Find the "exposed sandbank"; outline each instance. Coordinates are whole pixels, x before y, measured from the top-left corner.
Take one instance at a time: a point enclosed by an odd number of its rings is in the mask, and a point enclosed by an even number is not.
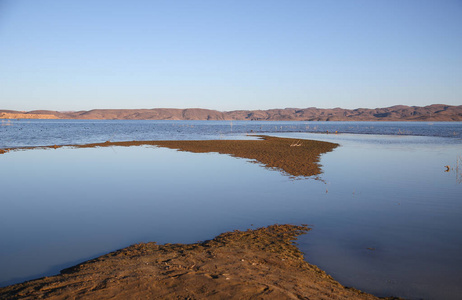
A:
[[[163,141],[143,141],[109,142],[80,145],[58,145],[39,147],[26,147],[6,149],[0,149],[0,154],[11,150],[45,148],[59,148],[64,146],[68,147],[83,148],[121,146],[133,146],[150,145],[169,148],[198,153],[213,152],[230,155],[242,158],[253,159],[267,167],[276,169],[293,176],[311,176],[321,174],[321,169],[319,163],[319,159],[321,154],[331,151],[338,146],[338,144],[319,141],[284,138],[265,136],[256,136],[260,139],[254,140],[211,140],[189,141],[185,140]]]
[[[268,227],[259,229],[224,233],[212,240],[193,244],[172,244],[158,245],[154,243],[137,244],[108,254],[64,270],[60,274],[6,287],[0,289],[0,299],[239,299],[379,299],[375,296],[344,287],[318,268],[306,262],[303,255],[291,241],[308,230],[307,226],[281,225],[273,225]]]
[[[281,225],[274,225],[256,230],[236,231],[222,234],[211,241],[193,244],[173,244],[159,245],[155,243],[137,244],[64,270],[57,276],[43,278],[3,288],[0,288],[1,299],[197,299],[379,299],[372,295],[344,287],[315,266],[311,265],[304,260],[303,255],[291,241],[309,229],[305,226]],[[166,141],[149,141],[111,142],[82,145],[65,145],[77,148],[150,145],[194,152],[216,152],[249,159],[253,159],[269,168],[275,168],[293,176],[311,176],[320,174],[319,156],[336,148],[337,144],[314,141],[260,136],[260,140]],[[11,149],[58,148],[62,146],[48,146]]]

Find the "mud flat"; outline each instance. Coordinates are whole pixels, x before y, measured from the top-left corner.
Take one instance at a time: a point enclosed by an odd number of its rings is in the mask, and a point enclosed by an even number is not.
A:
[[[303,255],[292,242],[299,235],[309,230],[308,226],[282,225],[273,225],[268,227],[244,231],[235,231],[221,234],[212,240],[190,244],[172,244],[158,245],[154,242],[134,245],[108,254],[61,271],[61,274],[14,285],[0,289],[0,299],[378,299],[377,297],[341,285],[320,269],[304,260]]]
[[[56,145],[36,147],[28,147],[4,149],[0,149],[0,154],[5,154],[10,151],[43,148],[47,148],[56,149],[62,147],[87,148],[121,146],[138,146],[149,145],[168,148],[197,153],[202,153],[213,152],[230,155],[236,157],[250,159],[262,164],[267,168],[276,169],[292,176],[311,176],[321,174],[321,167],[319,163],[320,155],[324,153],[329,152],[336,148],[339,144],[319,141],[272,137],[268,136],[256,136],[258,140],[201,140],[191,141],[185,140],[163,141],[144,141],[108,142],[79,145]]]

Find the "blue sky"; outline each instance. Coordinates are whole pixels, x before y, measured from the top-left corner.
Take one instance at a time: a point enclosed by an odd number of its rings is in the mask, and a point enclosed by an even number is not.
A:
[[[331,108],[385,107],[400,104],[422,106],[435,103],[462,105],[462,0],[348,0],[328,1],[212,0],[162,1],[134,0],[130,1],[104,0],[0,0],[0,109],[28,110],[45,109],[66,111],[100,108],[155,108],[160,107],[183,108],[200,107],[220,110],[318,107]]]

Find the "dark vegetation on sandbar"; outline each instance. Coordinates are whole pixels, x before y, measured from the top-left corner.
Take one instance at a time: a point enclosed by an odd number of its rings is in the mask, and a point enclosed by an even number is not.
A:
[[[260,139],[254,140],[211,140],[189,141],[182,140],[166,141],[146,141],[108,142],[80,145],[64,145],[69,147],[83,148],[121,146],[137,146],[148,145],[171,148],[189,152],[200,153],[214,152],[254,160],[262,164],[266,167],[280,170],[287,174],[294,176],[310,176],[317,175],[321,173],[319,162],[320,155],[331,151],[339,145],[337,144],[319,141],[284,138],[265,136],[256,136]],[[52,146],[18,148],[9,150],[43,148],[58,148],[63,146]],[[8,150],[2,150],[4,153]]]
[[[305,226],[283,225],[273,225],[268,227],[252,230],[223,233],[212,240],[193,244],[171,244],[159,245],[152,243],[137,244],[108,254],[61,271],[60,275],[38,279],[0,289],[0,299],[379,299],[374,296],[351,288],[345,288],[320,269],[306,262],[302,254],[292,242],[299,235],[304,233],[309,229]]]

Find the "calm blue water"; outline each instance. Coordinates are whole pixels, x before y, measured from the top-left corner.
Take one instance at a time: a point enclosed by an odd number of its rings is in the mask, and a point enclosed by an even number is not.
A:
[[[153,147],[123,147],[80,149],[63,148],[14,151],[0,156],[0,286],[57,273],[61,269],[134,243],[151,241],[188,243],[212,238],[225,231],[263,226],[278,223],[311,224],[314,229],[298,241],[309,262],[316,264],[342,283],[382,296],[394,295],[414,299],[459,299],[462,292],[462,164],[457,171],[457,160],[462,157],[461,123],[416,123],[268,122],[232,122],[227,122],[175,121],[14,121],[13,125],[0,127],[0,145],[4,148],[16,146],[65,144],[126,140],[252,138],[246,134],[264,132],[277,136],[325,140],[340,143],[340,147],[322,156],[323,173],[320,180],[306,179],[296,180],[242,159],[212,153],[198,154]],[[317,126],[316,131],[346,132],[347,128],[357,128],[357,133],[327,134],[308,132]],[[401,134],[409,131],[421,133],[417,136]],[[391,135],[383,134],[397,129],[400,134]],[[358,134],[369,129],[371,134]],[[452,168],[444,173],[446,164]]]
[[[0,126],[0,148],[31,146],[78,144],[111,141],[152,140],[179,139],[207,139],[239,137],[247,133],[264,133],[307,132],[322,133],[329,132],[382,135],[404,135],[446,137],[458,139],[462,139],[462,122],[437,122],[433,123],[425,122],[277,122],[255,121],[159,121],[127,120],[121,121],[113,120],[23,120],[19,121],[13,121],[8,125]]]

